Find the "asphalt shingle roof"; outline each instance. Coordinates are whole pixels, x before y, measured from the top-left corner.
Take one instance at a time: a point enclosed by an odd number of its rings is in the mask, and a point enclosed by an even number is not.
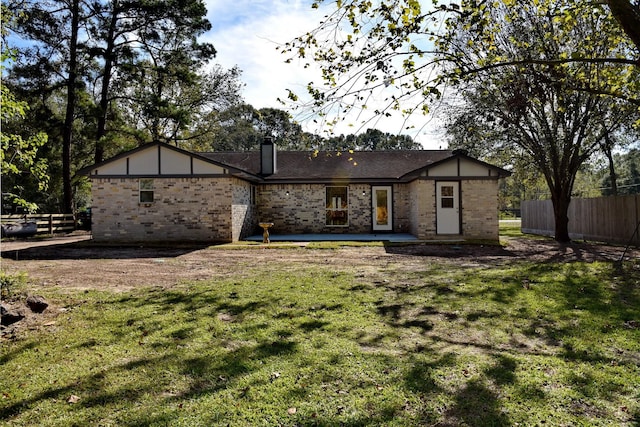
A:
[[[80,169],[77,173],[89,175],[98,167],[129,156],[133,153],[146,150],[153,146],[163,147],[210,162],[222,167],[230,169],[232,174],[242,179],[253,181],[272,183],[308,183],[345,181],[380,182],[409,182],[418,177],[420,172],[435,164],[458,157],[466,158],[495,170],[498,177],[510,176],[510,172],[495,166],[469,157],[463,151],[439,150],[358,151],[325,151],[319,152],[297,151],[277,151],[276,172],[270,175],[261,175],[261,155],[260,151],[248,152],[197,152],[191,153],[169,145],[158,143],[149,143],[100,163]]]
[[[412,172],[443,160],[452,156],[452,152],[448,150],[410,150],[405,151],[381,151],[325,152],[278,151],[276,156],[276,174],[263,177],[265,181],[307,181],[347,179],[352,180],[397,180]],[[254,175],[260,175],[260,152],[211,152],[213,153],[198,153],[204,157]]]

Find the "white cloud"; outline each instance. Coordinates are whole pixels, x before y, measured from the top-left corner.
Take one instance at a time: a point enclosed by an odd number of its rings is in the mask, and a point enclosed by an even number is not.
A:
[[[241,0],[207,0],[208,17],[214,28],[203,37],[203,41],[211,42],[218,51],[216,61],[226,69],[237,65],[242,71],[241,81],[246,84],[243,94],[245,101],[257,108],[269,107],[287,109],[277,100],[287,98],[287,89],[293,90],[299,95],[303,94],[308,83],[312,81],[317,83],[321,81],[318,69],[313,66],[306,68],[299,62],[285,63],[286,57],[275,48],[315,28],[323,18],[324,12],[320,9],[311,9],[309,1],[291,0],[259,1]],[[418,114],[409,121],[415,129],[405,130],[402,117],[384,118],[374,118],[367,127],[375,127],[383,131],[394,133],[407,133],[423,144],[425,148],[436,149],[444,144],[441,136],[432,134],[434,127],[430,118]],[[356,133],[364,116],[362,114],[358,119],[346,120],[336,127],[336,133]],[[323,132],[310,121],[301,123],[306,131]],[[375,107],[370,107],[368,111],[374,111]]]
[[[226,69],[238,64],[243,73],[242,80],[246,85],[244,96],[247,102],[257,108],[268,107],[282,108],[276,98],[286,98],[286,88],[298,88],[313,79],[311,72],[295,65],[285,63],[286,57],[276,50],[276,47],[289,41],[313,27],[321,19],[316,10],[312,10],[309,5],[299,1],[249,1],[245,0],[233,1],[208,0],[208,16],[214,28],[205,36],[205,40],[212,42],[218,52],[216,60]]]

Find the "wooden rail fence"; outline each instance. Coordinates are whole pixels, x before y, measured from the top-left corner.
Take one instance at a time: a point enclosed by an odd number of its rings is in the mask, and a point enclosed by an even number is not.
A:
[[[568,210],[569,224],[569,234],[572,239],[579,240],[589,240],[625,244],[630,243],[635,246],[640,246],[640,230],[637,230],[640,219],[640,195],[628,195],[624,196],[615,196],[587,199],[572,199]],[[553,236],[555,229],[555,223],[552,204],[551,200],[536,200],[532,201],[523,201],[521,205],[522,211],[522,221],[521,229],[525,233]]]
[[[52,234],[64,232],[70,232],[76,229],[77,224],[74,214],[12,214],[8,215],[1,215],[1,224],[16,223],[31,222],[36,222],[37,226],[37,234]]]

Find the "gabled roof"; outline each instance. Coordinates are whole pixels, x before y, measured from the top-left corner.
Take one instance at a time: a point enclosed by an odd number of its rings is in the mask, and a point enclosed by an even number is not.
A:
[[[463,151],[439,150],[356,151],[326,151],[320,152],[298,151],[276,151],[276,172],[270,175],[261,175],[261,155],[260,151],[250,152],[204,152],[194,153],[162,143],[150,143],[116,156],[103,162],[79,170],[78,174],[92,175],[105,170],[100,176],[133,176],[150,174],[150,172],[129,171],[129,160],[144,153],[156,153],[151,156],[152,163],[157,163],[155,170],[159,173],[163,164],[162,174],[187,176],[195,173],[202,175],[205,168],[200,167],[196,173],[194,165],[196,161],[221,168],[220,171],[253,182],[280,183],[361,182],[409,182],[421,176],[432,176],[429,172],[442,173],[444,169],[438,169],[440,165],[446,165],[457,161],[459,174],[461,160],[492,171],[488,174],[495,178],[511,175],[508,171],[469,157]],[[167,168],[181,159],[184,166],[181,172],[167,172]],[[113,164],[123,165],[126,159],[126,172],[114,172]],[[446,169],[446,176],[454,176],[458,174]],[[479,176],[487,176],[485,172],[480,171]],[[177,157],[168,154],[174,152]]]
[[[362,180],[398,180],[413,171],[452,157],[452,152],[447,150],[407,150],[403,151],[341,151],[321,152],[278,151],[276,156],[276,173],[263,177],[265,182],[287,181],[303,182],[329,180],[346,179],[355,181]],[[212,160],[246,172],[253,175],[260,175],[260,152],[214,152],[200,154]]]

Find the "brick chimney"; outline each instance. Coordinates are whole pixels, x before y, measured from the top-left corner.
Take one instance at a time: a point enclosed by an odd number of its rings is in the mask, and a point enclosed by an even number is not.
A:
[[[262,142],[260,151],[261,155],[261,175],[267,176],[276,173],[276,146],[270,137],[265,137],[264,141]]]

